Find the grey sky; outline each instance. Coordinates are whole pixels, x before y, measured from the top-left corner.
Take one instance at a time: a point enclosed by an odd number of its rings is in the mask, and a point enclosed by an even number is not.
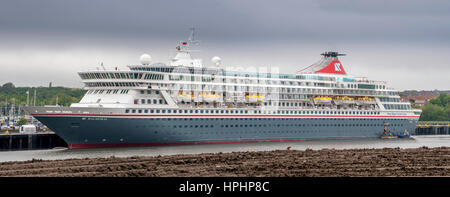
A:
[[[189,27],[196,27],[198,39],[202,41],[196,56],[204,59],[207,64],[212,56],[217,55],[223,59],[224,64],[231,66],[278,66],[281,72],[290,73],[310,65],[320,58],[319,54],[326,50],[338,50],[349,55],[341,59],[346,70],[354,75],[368,77],[375,80],[387,80],[392,87],[399,89],[450,89],[450,64],[448,58],[450,51],[450,1],[442,0],[369,1],[337,0],[280,1],[182,0],[151,1],[147,0],[65,0],[41,0],[35,1],[13,0],[1,0],[0,8],[0,84],[10,81],[18,85],[47,85],[50,80],[57,85],[76,87],[83,86],[75,72],[98,66],[102,62],[109,66],[123,66],[129,64],[137,64],[139,56],[145,52],[151,54],[155,62],[166,62],[174,53],[176,42],[187,37]]]

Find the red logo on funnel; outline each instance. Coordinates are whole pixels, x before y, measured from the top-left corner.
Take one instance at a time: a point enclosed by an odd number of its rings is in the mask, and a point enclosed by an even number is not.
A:
[[[340,61],[339,60],[335,60],[331,62],[326,66],[320,70],[314,72],[318,73],[322,73],[339,74],[346,74],[346,73]]]

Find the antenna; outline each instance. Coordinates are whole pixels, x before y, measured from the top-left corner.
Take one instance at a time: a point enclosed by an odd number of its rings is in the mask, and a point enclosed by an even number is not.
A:
[[[192,42],[193,40],[194,42],[195,29],[196,28],[192,27],[188,29],[191,31],[190,34],[188,41]]]
[[[199,40],[195,40],[195,29],[196,28],[192,27],[188,29],[191,31],[190,34],[188,41],[193,44],[197,44],[195,45],[199,44],[200,41]]]
[[[190,34],[188,40],[189,45],[192,44],[197,45],[199,44],[199,40],[196,40],[195,37],[196,36],[195,33],[195,29],[196,28],[193,27],[189,28],[190,32]]]
[[[192,44],[197,45],[199,44],[199,40],[195,40],[195,28],[191,27],[190,29],[189,27],[190,33],[187,41],[180,41],[180,44],[176,47],[177,51],[191,52],[190,51],[189,46]]]

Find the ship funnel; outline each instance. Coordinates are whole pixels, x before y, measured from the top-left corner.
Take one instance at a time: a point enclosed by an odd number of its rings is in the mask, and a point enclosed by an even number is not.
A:
[[[346,75],[346,73],[342,65],[342,64],[338,58],[338,56],[344,56],[347,54],[341,54],[337,52],[332,51],[328,51],[321,54],[323,56],[321,60],[308,67],[297,72],[297,74],[304,73],[318,73],[337,74]]]

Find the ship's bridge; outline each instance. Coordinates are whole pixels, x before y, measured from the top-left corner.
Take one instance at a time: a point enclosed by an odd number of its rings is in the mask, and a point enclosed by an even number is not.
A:
[[[157,72],[170,73],[191,74],[211,74],[209,75],[217,74],[222,69],[215,67],[193,67],[177,66],[173,66],[167,65],[163,63],[156,63],[148,66],[144,65],[137,65],[127,66],[133,71],[148,71]]]
[[[179,66],[190,67],[199,68],[203,66],[202,61],[201,59],[193,59],[190,54],[189,51],[182,51],[180,50],[175,57],[171,60],[170,65],[173,66]]]

